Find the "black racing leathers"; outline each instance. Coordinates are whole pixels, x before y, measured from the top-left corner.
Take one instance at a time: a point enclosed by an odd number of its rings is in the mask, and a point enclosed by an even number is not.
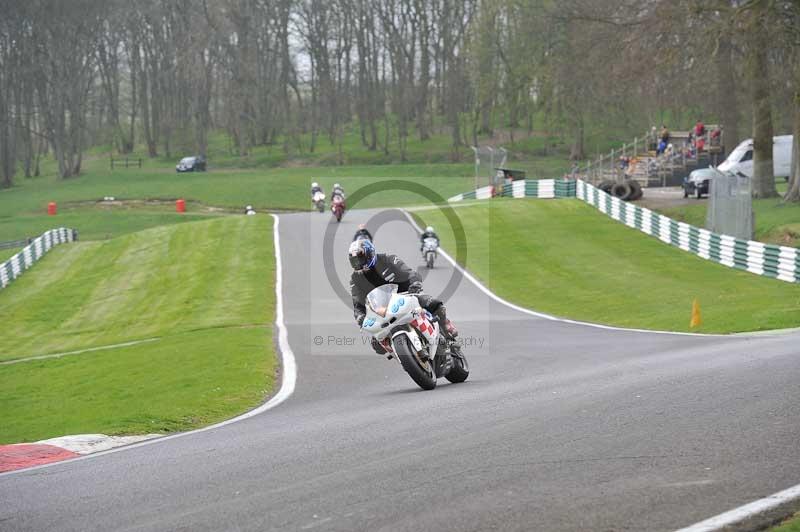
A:
[[[371,269],[353,272],[350,285],[355,318],[360,327],[366,314],[366,295],[375,288],[386,284],[393,283],[398,285],[398,292],[410,292],[416,294],[421,306],[427,310],[438,319],[444,335],[448,337],[446,309],[442,302],[431,296],[419,293],[422,289],[422,280],[418,273],[406,265],[398,256],[391,254],[378,254],[375,266]]]

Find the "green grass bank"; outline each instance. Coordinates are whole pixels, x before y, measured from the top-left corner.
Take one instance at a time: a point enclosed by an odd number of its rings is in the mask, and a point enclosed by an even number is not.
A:
[[[31,270],[0,292],[0,320],[5,326],[0,341],[0,362],[20,361],[12,364],[0,364],[0,402],[3,406],[0,443],[11,443],[81,433],[134,434],[186,430],[234,416],[262,402],[272,389],[276,367],[273,331],[275,302],[274,281],[275,272],[271,217],[263,215],[253,217],[233,216],[161,226],[100,241],[65,244],[54,249]],[[23,359],[145,340],[133,345],[85,352],[56,358]]]
[[[454,209],[466,231],[467,258],[465,266],[500,296],[519,305],[561,317],[626,327],[678,331],[725,333],[785,328],[800,326],[800,286],[757,276],[705,261],[612,220],[577,200],[497,199]],[[434,209],[413,213],[423,223],[439,228],[443,246],[450,252],[455,251],[455,240],[443,215]],[[699,300],[703,325],[690,330],[692,300]]]

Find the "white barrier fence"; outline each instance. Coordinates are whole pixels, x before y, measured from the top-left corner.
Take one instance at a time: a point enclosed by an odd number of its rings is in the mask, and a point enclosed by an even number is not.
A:
[[[55,246],[62,243],[75,241],[76,237],[76,231],[64,227],[47,231],[35,239],[21,251],[0,265],[0,289],[6,287],[15,279],[28,269],[46,253]]]

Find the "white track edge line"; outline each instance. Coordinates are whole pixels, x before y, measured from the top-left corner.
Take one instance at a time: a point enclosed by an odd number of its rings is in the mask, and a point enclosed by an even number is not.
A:
[[[675,532],[713,532],[784,503],[800,497],[800,484],[713,517],[686,528],[681,529]],[[452,257],[440,247],[441,253],[449,262],[482,291],[491,298],[517,311],[546,319],[606,329],[638,332],[692,336],[708,336],[723,337],[729,335],[717,335],[636,329],[628,329],[565,319],[533,311],[513,304],[497,296],[454,261]],[[408,220],[418,232],[422,233],[421,228],[407,211],[403,210]],[[742,333],[737,336],[743,336],[748,333]]]
[[[535,311],[519,306],[508,301],[495,294],[461,266],[440,246],[439,251],[451,265],[459,271],[478,288],[488,296],[498,302],[519,312],[544,319],[566,323],[602,329],[619,331],[671,335],[702,337],[729,337],[732,335],[700,333],[692,333],[668,331],[618,327],[574,320],[559,317]],[[413,226],[420,234],[423,231],[406,209],[402,209],[402,211]],[[745,332],[739,336],[744,336]]]
[[[288,341],[288,332],[284,322],[282,287],[283,277],[280,251],[279,218],[276,214],[271,214],[274,220],[273,229],[273,242],[275,253],[275,264],[276,316],[275,323],[278,329],[278,345],[282,362],[282,381],[280,390],[269,401],[250,411],[233,418],[211,425],[190,431],[169,435],[111,449],[77,457],[64,461],[50,463],[23,469],[0,473],[0,477],[30,472],[40,469],[71,462],[89,459],[99,456],[127,450],[220,428],[261,414],[279,405],[291,396],[295,389],[297,377],[297,367],[295,358]]]
[[[150,342],[158,341],[162,337],[154,337],[152,338],[144,339],[115,344],[87,348],[66,352],[43,355],[38,355],[8,360],[0,362],[0,365],[9,365],[33,361],[64,357],[73,355],[86,353],[132,346]]]
[[[734,524],[788,502],[800,498],[800,484],[794,486],[761,499],[752,502],[697,523],[688,527],[681,529],[675,532],[712,532]]]

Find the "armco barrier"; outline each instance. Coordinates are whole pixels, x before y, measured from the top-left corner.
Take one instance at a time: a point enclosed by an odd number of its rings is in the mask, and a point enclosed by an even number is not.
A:
[[[497,196],[520,198],[526,197],[549,198],[576,197],[576,180],[569,180],[541,179],[543,180],[521,180],[505,183],[496,190],[491,185],[469,192],[451,197],[447,201],[454,202],[472,199],[486,199]]]
[[[5,287],[29,268],[54,246],[62,243],[75,241],[76,235],[74,230],[66,228],[58,228],[47,231],[35,239],[21,251],[0,265],[0,289]]]
[[[737,239],[731,236],[718,234],[677,221],[652,211],[621,200],[581,180],[522,180],[504,184],[501,193],[495,194],[492,186],[452,197],[448,201],[454,202],[469,199],[483,199],[499,196],[519,198],[527,197],[548,198],[576,197],[593,206],[610,217],[642,232],[705,259],[730,267],[788,282],[800,282],[800,255],[796,248],[766,244],[754,241]]]
[[[612,218],[669,244],[708,260],[730,267],[789,282],[800,282],[800,257],[796,248],[766,244],[749,240],[742,240],[726,235],[721,235],[677,221],[647,209],[620,200],[578,179],[576,193],[577,197],[595,207]]]

